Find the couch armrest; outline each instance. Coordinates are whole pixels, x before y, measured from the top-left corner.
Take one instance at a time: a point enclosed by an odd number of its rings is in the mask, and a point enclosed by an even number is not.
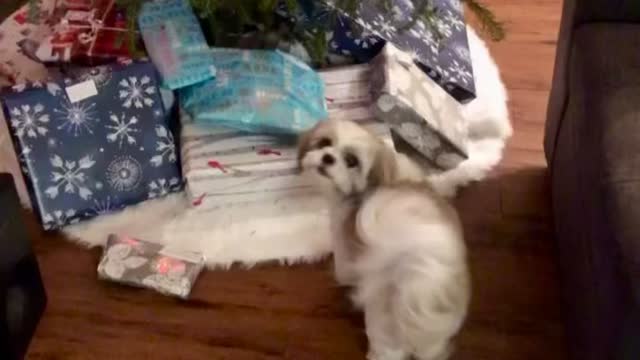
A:
[[[563,7],[557,45],[552,85],[548,104],[544,146],[548,165],[552,162],[557,135],[563,116],[568,94],[568,68],[574,30],[582,24],[596,22],[640,22],[640,0],[565,0]]]
[[[583,23],[600,22],[640,22],[640,2],[636,0],[568,0],[564,1],[575,3],[575,14],[574,12],[575,25],[579,25]]]

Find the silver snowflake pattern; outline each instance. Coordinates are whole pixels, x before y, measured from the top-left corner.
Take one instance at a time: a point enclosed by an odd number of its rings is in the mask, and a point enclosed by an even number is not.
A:
[[[389,19],[386,19],[384,15],[380,14],[379,15],[373,23],[378,27],[374,30],[376,34],[385,39],[389,39],[396,33],[397,29]]]
[[[435,21],[434,25],[439,33],[443,38],[447,38],[451,36],[453,31],[453,25],[449,23],[444,19],[437,18]]]
[[[395,21],[402,22],[400,21],[405,21],[405,20],[407,17],[406,13],[404,12],[402,8],[397,5],[394,5],[391,10],[391,13]]]
[[[108,214],[121,209],[123,207],[114,205],[111,201],[111,197],[109,195],[107,198],[101,201],[97,200],[94,200],[94,205],[87,213],[87,215],[92,216],[96,216]]]
[[[57,119],[63,123],[56,128],[59,130],[61,129],[76,137],[85,131],[89,134],[93,134],[92,126],[97,120],[94,108],[95,108],[95,103],[80,102],[72,103],[68,101],[64,101],[59,108],[54,109]]]
[[[156,198],[164,196],[172,192],[179,190],[180,184],[180,180],[175,177],[168,180],[162,178],[152,181],[148,186],[148,199]]]
[[[434,35],[432,31],[425,31],[422,39],[429,47],[430,51],[434,54],[438,54],[439,52],[440,42]]]
[[[26,135],[27,137],[36,138],[39,136],[44,136],[48,133],[47,125],[50,120],[49,114],[45,113],[45,107],[39,103],[32,107],[30,104],[24,104],[19,107],[15,107],[10,110],[10,119],[11,125],[15,130],[17,136],[21,138]]]
[[[461,0],[448,0],[450,6],[455,10],[460,13],[463,11],[463,5]]]
[[[46,88],[49,93],[54,96],[57,96],[60,91],[61,93],[62,89],[58,84],[50,82],[49,82],[47,83],[46,84]]]
[[[453,52],[463,61],[467,62],[471,62],[471,58],[469,49],[467,47],[460,45],[458,45],[453,48]]]
[[[118,191],[130,191],[137,188],[142,178],[142,168],[139,162],[130,156],[123,156],[115,159],[108,165],[106,173],[107,181],[112,188]]]
[[[50,198],[54,199],[58,196],[61,189],[66,193],[73,194],[77,193],[82,199],[87,200],[91,197],[93,193],[85,183],[87,179],[84,171],[90,169],[96,163],[88,155],[81,158],[77,161],[65,161],[58,155],[53,155],[50,162],[54,169],[51,174],[51,180],[53,184],[45,189],[45,194]]]
[[[173,135],[165,127],[161,125],[157,125],[155,129],[156,134],[159,140],[156,143],[156,151],[159,153],[155,155],[150,159],[151,164],[155,167],[161,166],[164,162],[165,155],[168,162],[173,163],[177,160],[176,154],[176,150]]]
[[[156,89],[149,76],[144,76],[140,79],[134,76],[133,76],[120,80],[119,84],[120,88],[119,93],[119,98],[123,101],[122,106],[126,108],[131,108],[132,105],[136,108],[142,108],[146,106],[150,107],[155,103],[151,96],[156,93]]]
[[[458,31],[462,31],[465,27],[465,23],[462,19],[462,18],[456,15],[456,14],[449,10],[446,10],[443,16],[443,21],[446,23],[451,24],[449,25]]]
[[[128,121],[124,113],[119,117],[113,113],[109,115],[109,120],[114,124],[109,124],[105,125],[106,128],[112,131],[107,134],[106,138],[108,142],[112,143],[118,141],[119,145],[120,149],[125,142],[130,145],[136,144],[135,134],[140,131],[134,127],[138,123],[138,119],[133,115]]]
[[[51,95],[56,96],[58,92],[62,91],[61,87],[57,84],[52,82],[43,83],[39,81],[35,81],[30,84],[32,88],[41,88],[45,87],[46,89]],[[22,92],[29,87],[27,83],[23,83],[12,86],[12,90],[15,92]]]
[[[45,230],[49,230],[62,227],[69,224],[77,223],[80,219],[76,215],[76,211],[73,209],[69,209],[65,211],[59,210],[54,210],[53,212],[44,214],[42,219],[43,221],[43,226]]]
[[[453,59],[449,67],[450,73],[452,79],[460,81],[466,84],[468,84],[473,77],[470,71],[466,67]]]

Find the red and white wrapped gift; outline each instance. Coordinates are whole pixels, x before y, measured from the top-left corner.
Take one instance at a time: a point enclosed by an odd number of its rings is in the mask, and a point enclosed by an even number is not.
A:
[[[114,0],[64,0],[62,5],[64,14],[58,23],[54,25],[53,33],[41,42],[35,55],[42,61],[48,63],[57,63],[72,62],[87,65],[97,65],[109,62],[120,57],[131,57],[127,44],[129,33],[124,10],[117,7]]]

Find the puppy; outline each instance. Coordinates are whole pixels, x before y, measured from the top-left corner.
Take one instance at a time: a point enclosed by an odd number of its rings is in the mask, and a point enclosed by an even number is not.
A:
[[[431,189],[420,169],[404,156],[397,153],[372,134],[353,122],[329,120],[320,123],[301,137],[298,157],[304,176],[312,176],[326,191],[330,202],[332,230],[334,245],[335,277],[340,284],[354,287],[353,299],[356,306],[364,310],[369,349],[367,358],[371,360],[397,360],[413,358],[420,360],[440,360],[449,358],[452,339],[462,326],[470,299],[470,285],[462,229],[455,210]]]

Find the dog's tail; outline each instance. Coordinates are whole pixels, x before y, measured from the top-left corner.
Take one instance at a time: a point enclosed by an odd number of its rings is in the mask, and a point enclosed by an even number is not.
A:
[[[440,263],[437,259],[408,256],[395,269],[395,283],[399,285],[394,290],[390,306],[396,325],[398,333],[419,360],[434,360],[447,359],[451,351],[451,339],[460,329],[465,318],[469,300],[469,292],[468,275],[465,268],[461,269]]]

